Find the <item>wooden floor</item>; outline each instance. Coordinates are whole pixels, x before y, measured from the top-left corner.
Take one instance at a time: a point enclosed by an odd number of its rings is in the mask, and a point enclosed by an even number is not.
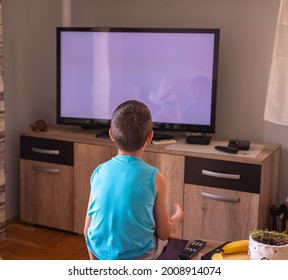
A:
[[[39,226],[34,226],[22,223],[17,219],[12,219],[7,222],[6,227],[6,241],[0,241],[0,257],[5,260],[88,260],[89,258],[86,247],[84,237],[80,235],[75,234]]]

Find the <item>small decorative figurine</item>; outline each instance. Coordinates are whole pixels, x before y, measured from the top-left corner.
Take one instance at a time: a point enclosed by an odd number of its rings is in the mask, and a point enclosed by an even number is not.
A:
[[[30,125],[30,126],[32,130],[33,131],[38,132],[42,132],[47,131],[47,126],[45,121],[40,119],[41,120],[37,120],[35,123],[31,124]]]

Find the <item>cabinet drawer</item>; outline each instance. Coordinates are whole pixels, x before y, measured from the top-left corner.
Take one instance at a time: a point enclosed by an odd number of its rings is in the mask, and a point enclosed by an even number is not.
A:
[[[189,184],[206,186],[218,188],[234,190],[253,193],[260,193],[261,173],[261,165],[225,161],[191,157],[185,157],[185,174],[184,181]]]
[[[74,173],[74,167],[67,165],[44,162],[22,159],[20,162],[20,176],[21,180],[20,189],[21,193],[20,198],[20,216],[21,220],[28,223],[37,224],[69,231],[73,231],[74,225],[74,219],[73,215],[74,205],[73,201],[74,197],[73,187]]]
[[[184,219],[183,225],[184,231],[183,238],[185,239],[198,238],[223,241],[234,240],[247,239],[248,233],[259,226],[258,222],[259,204],[260,195],[246,192],[242,192],[217,188],[212,188],[204,186],[198,186],[185,184],[185,195],[184,200],[185,210],[184,208],[185,216],[190,218],[188,219]],[[228,198],[228,200],[224,199],[211,199],[202,194],[210,194],[217,197]]]
[[[23,159],[27,159],[46,162],[56,163],[73,166],[73,144],[72,142],[57,140],[48,139],[32,137],[22,136],[20,138],[20,157]]]

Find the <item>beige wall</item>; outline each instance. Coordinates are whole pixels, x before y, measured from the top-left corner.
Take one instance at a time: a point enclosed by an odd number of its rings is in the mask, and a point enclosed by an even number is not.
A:
[[[41,118],[45,119],[50,123],[54,121],[54,113],[53,108],[55,104],[56,76],[55,72],[56,66],[56,44],[55,27],[61,24],[61,0],[27,0],[23,1],[15,0],[2,0],[3,20],[4,52],[4,68],[6,123],[6,215],[7,219],[19,215],[19,132],[25,129],[29,129],[29,124]]]
[[[288,134],[288,127],[280,126],[264,122],[263,117],[275,29],[280,0],[144,0],[72,0],[72,25],[79,26],[193,27],[216,27],[221,29],[219,77],[217,105],[216,135],[231,138],[237,138],[278,143],[282,145],[281,174],[281,188],[279,201],[283,201],[288,194],[288,173],[284,171],[288,163]],[[7,189],[7,217],[13,217],[19,210],[18,204],[19,198],[19,188],[17,179],[19,152],[19,131],[27,129],[29,124],[39,118],[43,118],[50,123],[55,123],[55,113],[54,109],[56,92],[55,67],[55,27],[61,24],[61,0],[27,0],[23,1],[13,0],[3,0],[4,34],[4,58],[5,92],[7,96],[6,108],[7,136],[8,143],[7,150],[7,177],[6,181]]]

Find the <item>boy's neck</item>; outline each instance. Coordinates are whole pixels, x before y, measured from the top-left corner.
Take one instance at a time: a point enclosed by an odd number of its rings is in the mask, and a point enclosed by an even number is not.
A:
[[[143,156],[144,149],[142,147],[142,149],[135,151],[131,152],[121,151],[123,150],[118,150],[118,155],[122,155],[133,156],[140,158],[144,157]]]

